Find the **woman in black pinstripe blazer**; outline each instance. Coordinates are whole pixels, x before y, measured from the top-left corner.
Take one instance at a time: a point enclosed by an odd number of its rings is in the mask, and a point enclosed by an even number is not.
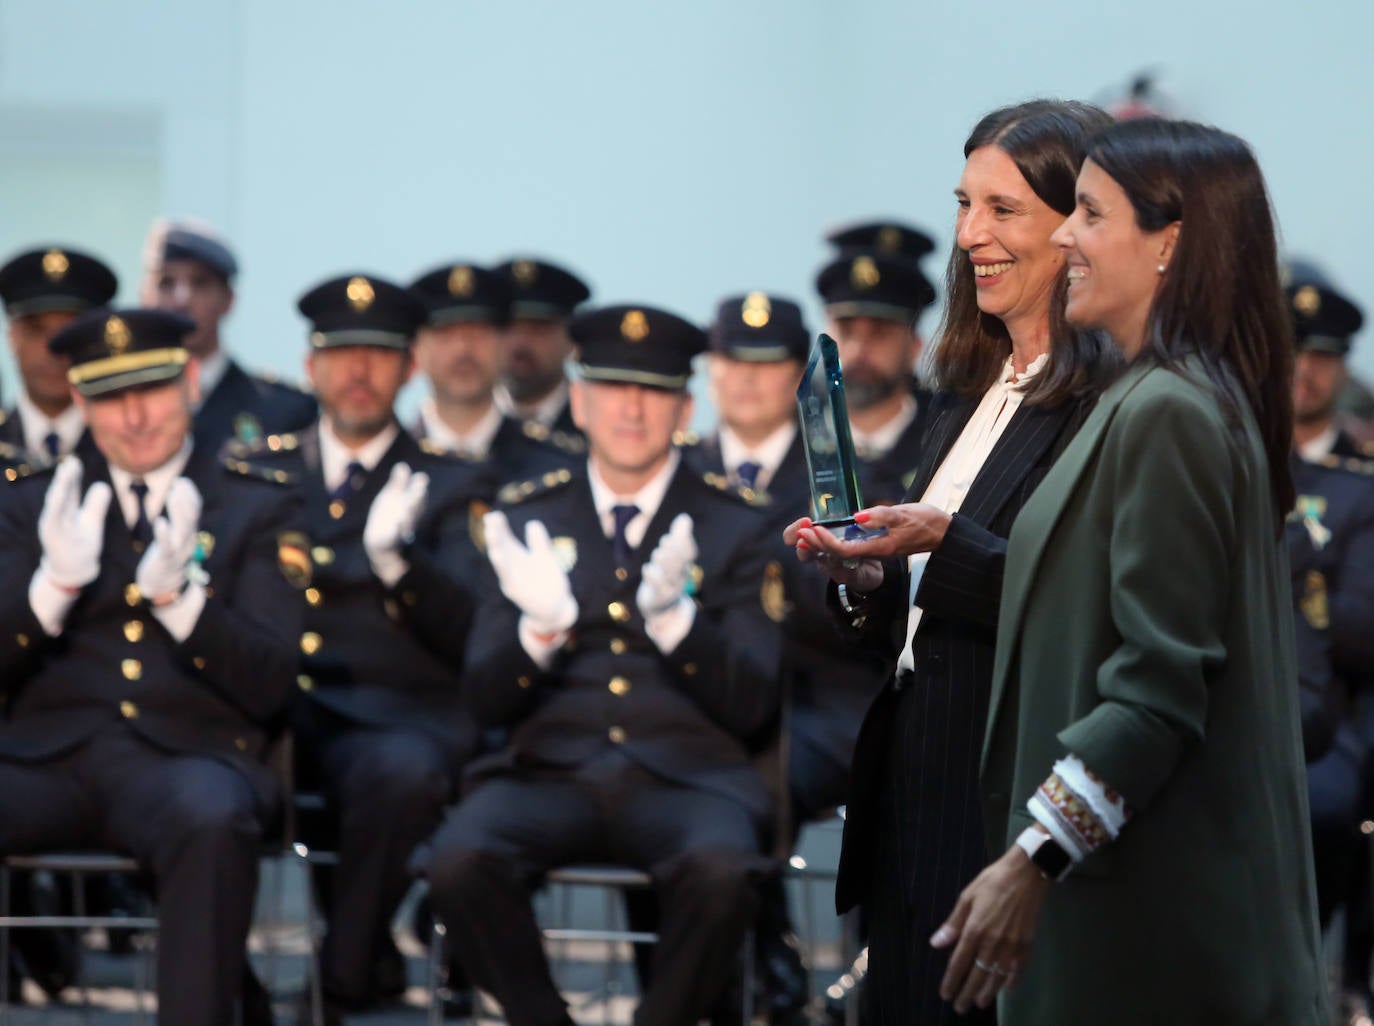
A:
[[[886,537],[849,544],[804,519],[790,526],[784,538],[832,577],[830,601],[843,630],[863,647],[883,653],[893,671],[864,723],[856,749],[837,889],[838,912],[862,905],[869,925],[868,1021],[875,1026],[995,1022],[991,1009],[960,1016],[937,995],[947,956],[928,941],[965,885],[987,864],[976,781],[992,670],[1005,541],[1017,513],[1079,425],[1114,360],[1111,347],[1095,336],[1073,332],[1063,321],[1064,263],[1048,238],[1074,206],[1074,186],[1087,137],[1110,122],[1106,113],[1085,104],[1035,101],[992,112],[979,122],[965,145],[966,166],[958,188],[957,238],[947,272],[948,301],[935,358],[938,392],[920,451],[909,454],[916,473],[904,504],[867,510],[861,517],[888,530]]]

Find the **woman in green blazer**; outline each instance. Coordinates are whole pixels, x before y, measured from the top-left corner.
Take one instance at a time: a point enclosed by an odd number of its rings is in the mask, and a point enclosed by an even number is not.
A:
[[[1215,129],[1181,122],[1137,121],[1117,124],[1096,138],[1079,178],[1077,208],[1055,236],[1067,259],[1069,320],[1107,332],[1129,362],[1024,509],[1010,536],[980,789],[991,848],[1005,853],[968,886],[932,943],[955,948],[941,989],[959,1007],[989,1004],[1001,990],[1003,1026],[1202,1026],[1314,1026],[1327,1021],[1317,932],[1288,576],[1280,530],[1294,497],[1289,471],[1291,342],[1280,290],[1274,233],[1263,178],[1246,144]]]

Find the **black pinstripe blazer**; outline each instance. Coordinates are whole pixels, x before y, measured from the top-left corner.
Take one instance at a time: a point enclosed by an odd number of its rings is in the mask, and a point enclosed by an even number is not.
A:
[[[907,891],[930,890],[934,876],[954,881],[985,862],[976,786],[993,662],[1006,539],[1016,515],[1087,415],[1087,403],[1070,403],[1051,409],[1025,405],[1017,411],[973,482],[942,543],[927,563],[916,600],[925,612],[913,642],[916,669],[909,700],[920,704],[905,716],[904,736],[893,739],[898,695],[891,678],[905,640],[909,585],[905,559],[889,562],[882,587],[862,601],[855,617],[843,612],[831,587],[832,609],[855,641],[888,659],[889,680],[868,711],[856,746],[836,893],[838,912],[869,901],[884,774],[901,774],[903,791],[921,802],[902,825],[902,846],[910,872]],[[941,392],[934,399],[916,472],[905,501],[918,501],[980,401]]]

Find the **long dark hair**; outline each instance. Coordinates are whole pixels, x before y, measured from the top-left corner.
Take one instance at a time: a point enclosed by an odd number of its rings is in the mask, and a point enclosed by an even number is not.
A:
[[[1038,99],[995,110],[982,118],[964,143],[964,157],[985,146],[994,145],[1010,157],[1035,194],[1052,209],[1068,217],[1074,210],[1076,181],[1090,138],[1113,122],[1109,114],[1094,105],[1078,102]],[[946,270],[946,305],[932,366],[938,386],[970,396],[980,395],[996,381],[1012,349],[1011,338],[1002,320],[979,310],[971,259],[955,242]],[[1067,283],[1062,273],[1056,283],[1050,306],[1050,347],[1048,363],[1027,388],[1025,402],[1051,406],[1097,392],[1106,373],[1120,362],[1115,348],[1097,333],[1071,328],[1063,318]]]
[[[1271,493],[1281,523],[1295,499],[1289,460],[1292,435],[1293,330],[1283,299],[1274,224],[1264,179],[1252,151],[1242,139],[1212,127],[1189,122],[1142,119],[1118,123],[1092,139],[1088,155],[1123,189],[1133,207],[1138,227],[1149,233],[1181,221],[1179,237],[1147,316],[1145,343],[1138,357],[1176,370],[1188,355],[1200,360],[1230,421],[1239,428],[1242,402],[1252,409],[1267,454]]]

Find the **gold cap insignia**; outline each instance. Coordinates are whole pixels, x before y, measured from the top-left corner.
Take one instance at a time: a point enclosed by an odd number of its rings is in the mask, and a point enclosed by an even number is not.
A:
[[[69,259],[63,252],[57,249],[53,249],[45,253],[41,261],[43,273],[51,282],[58,282],[64,277],[69,268]]]
[[[742,322],[752,328],[762,328],[768,324],[771,314],[771,303],[765,294],[756,291],[749,293],[744,302],[741,315]]]
[[[512,275],[520,286],[527,289],[532,286],[538,276],[538,268],[534,262],[527,260],[518,260],[512,264]]]
[[[304,589],[310,585],[313,573],[308,537],[299,532],[284,532],[278,536],[278,564],[283,575],[290,584],[299,589]]]
[[[471,267],[464,265],[460,265],[452,268],[448,278],[447,286],[450,294],[456,297],[467,297],[472,295],[475,285],[473,272]]]
[[[869,256],[860,256],[853,261],[850,276],[852,285],[856,288],[862,290],[868,289],[878,284],[881,279],[880,273],[874,261]]]
[[[375,291],[371,283],[366,278],[358,276],[349,280],[346,287],[346,296],[354,311],[361,313],[367,310],[375,300]]]
[[[1314,316],[1319,312],[1321,305],[1321,298],[1318,289],[1311,285],[1305,285],[1297,290],[1293,298],[1293,305],[1296,311],[1306,316]]]
[[[766,567],[760,592],[760,603],[765,614],[775,623],[782,623],[788,613],[781,565],[775,560],[769,562]]]
[[[901,233],[895,226],[887,225],[881,228],[877,236],[876,242],[878,250],[888,253],[899,253],[901,248]]]
[[[131,332],[124,321],[119,316],[112,316],[107,319],[104,330],[104,342],[111,355],[121,355],[127,351],[132,342]]]
[[[650,328],[643,310],[629,310],[623,317],[620,328],[622,336],[628,341],[635,343],[640,342],[650,334]]]

